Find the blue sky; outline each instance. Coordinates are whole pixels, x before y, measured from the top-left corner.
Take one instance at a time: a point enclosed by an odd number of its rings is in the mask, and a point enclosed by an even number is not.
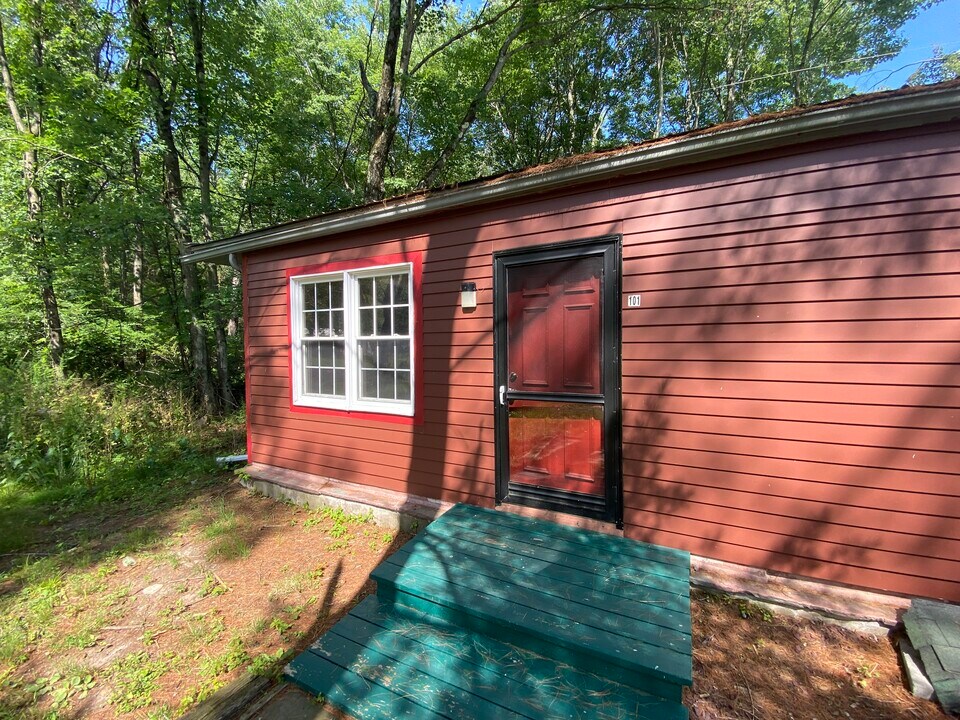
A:
[[[944,1],[918,13],[917,17],[905,24],[902,32],[909,42],[899,55],[880,63],[872,70],[859,76],[852,76],[847,80],[856,86],[857,92],[867,92],[900,87],[915,70],[922,61],[933,56],[934,46],[939,45],[946,54],[960,49],[960,0],[942,0]]]

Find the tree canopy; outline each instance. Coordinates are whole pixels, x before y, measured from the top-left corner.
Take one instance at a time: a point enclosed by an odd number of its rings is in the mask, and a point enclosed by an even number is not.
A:
[[[67,373],[97,377],[136,372],[186,377],[209,412],[232,406],[241,378],[239,281],[234,269],[184,266],[178,257],[186,245],[418,189],[493,174],[588,150],[630,143],[768,111],[829,100],[851,92],[843,77],[866,70],[901,49],[903,24],[931,3],[916,0],[472,0],[241,0],[224,4],[196,0],[13,0],[0,8],[0,64],[7,109],[0,123],[3,153],[0,168],[0,364],[41,357]],[[955,56],[941,56],[918,71],[912,82],[941,81],[958,74]]]

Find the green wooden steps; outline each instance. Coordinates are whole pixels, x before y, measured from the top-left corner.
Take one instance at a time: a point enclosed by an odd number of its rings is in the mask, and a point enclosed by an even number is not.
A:
[[[365,600],[287,668],[287,677],[313,694],[322,694],[355,718],[636,718],[672,720],[688,717],[680,701],[682,687],[691,683],[691,651],[689,605],[689,558],[686,553],[459,504],[380,565],[371,576],[377,581],[377,596]]]

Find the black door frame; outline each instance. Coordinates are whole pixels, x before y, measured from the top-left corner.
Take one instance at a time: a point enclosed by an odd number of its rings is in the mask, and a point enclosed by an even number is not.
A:
[[[621,321],[621,285],[622,235],[609,235],[566,242],[501,251],[493,254],[494,294],[494,371],[496,503],[509,502],[590,517],[622,525]],[[603,393],[599,396],[585,396],[505,390],[502,401],[499,387],[507,388],[507,270],[512,267],[599,255],[603,260],[603,274],[601,286],[601,364]],[[553,489],[542,489],[509,483],[509,467],[507,402],[511,399],[548,400],[602,404],[604,418],[605,496],[599,497]]]

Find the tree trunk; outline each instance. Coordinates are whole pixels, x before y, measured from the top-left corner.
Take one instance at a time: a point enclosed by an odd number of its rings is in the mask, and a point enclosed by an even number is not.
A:
[[[218,268],[210,263],[208,267],[208,286],[213,296],[213,308],[217,367],[220,390],[223,407],[228,410],[236,406],[236,402],[230,381],[228,356],[227,335],[224,326],[222,311],[222,306],[219,295],[219,283]]]
[[[132,306],[136,309],[135,329],[142,330],[142,321],[138,318],[142,317],[144,277],[144,227],[138,207],[134,228],[135,235],[133,245],[131,297]],[[139,146],[139,138],[131,142],[131,168],[135,191],[139,199],[142,194],[141,181],[142,173]],[[146,365],[147,358],[145,348],[139,346],[136,353],[137,364],[142,368]]]
[[[204,242],[213,241],[213,227],[211,193],[212,168],[215,158],[210,146],[209,98],[206,85],[204,32],[205,14],[205,0],[189,0],[187,7],[193,45],[196,88],[198,163],[198,179],[199,183],[201,224]],[[212,294],[216,360],[222,406],[226,409],[231,409],[236,405],[230,382],[229,363],[221,300],[219,294],[219,279],[216,267],[211,265],[207,274],[209,290]]]
[[[369,155],[365,189],[365,201],[370,202],[384,198],[385,169],[396,130],[396,119],[392,112],[394,97],[396,90],[396,67],[401,31],[401,0],[389,0],[388,22],[380,86],[377,96],[371,127],[371,147]]]
[[[158,71],[160,54],[154,43],[154,38],[140,0],[128,0],[128,8],[134,40],[131,51],[137,62],[141,76],[148,87],[153,107],[157,135],[163,148],[164,202],[170,216],[173,233],[181,255],[187,250],[192,241],[185,209],[183,185],[172,121],[172,101],[165,92]],[[192,367],[195,386],[206,412],[213,414],[218,410],[211,374],[207,345],[206,332],[202,324],[203,315],[199,275],[196,264],[179,262],[183,281],[183,291],[188,318]]]
[[[658,138],[662,135],[665,110],[664,75],[665,71],[665,59],[661,32],[659,22],[655,22],[653,27],[655,46],[655,61],[657,92],[657,105],[655,125],[654,138]]]
[[[34,260],[46,324],[50,363],[56,371],[60,372],[64,347],[64,341],[58,303],[43,228],[43,209],[41,192],[38,186],[37,170],[39,166],[39,153],[35,142],[42,134],[42,117],[39,107],[28,111],[23,111],[17,101],[14,82],[7,59],[2,18],[0,18],[0,69],[9,110],[17,132],[29,138],[30,146],[22,154],[22,166],[28,224],[28,241]],[[43,66],[43,45],[41,8],[38,2],[33,2],[30,20],[33,24],[33,60],[38,74]],[[35,93],[38,103],[44,92],[39,83]]]

